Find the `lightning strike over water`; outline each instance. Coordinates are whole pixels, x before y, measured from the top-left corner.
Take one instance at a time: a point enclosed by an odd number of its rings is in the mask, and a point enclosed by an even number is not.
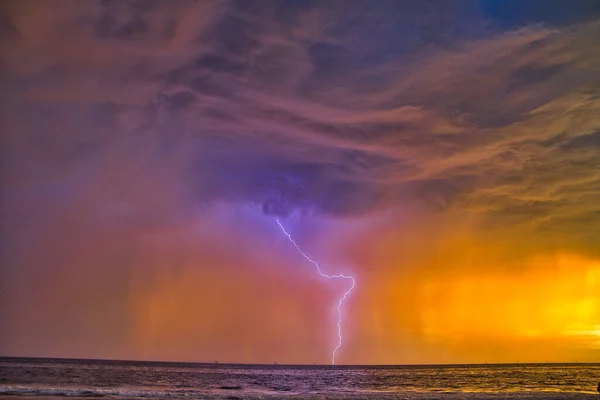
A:
[[[351,281],[351,287],[347,290],[339,301],[337,307],[338,318],[337,323],[338,339],[338,343],[332,353],[332,365],[334,365],[337,351],[341,348],[343,341],[341,323],[342,325],[342,316],[341,307],[343,303],[348,297],[354,288],[355,286],[355,281],[353,277],[349,275],[337,274],[339,275],[330,275],[323,272],[317,262],[311,259],[308,255],[304,253],[286,230],[277,217],[277,223],[283,232],[301,255],[307,260],[314,265],[317,271],[321,276],[331,280],[336,279],[343,279]]]

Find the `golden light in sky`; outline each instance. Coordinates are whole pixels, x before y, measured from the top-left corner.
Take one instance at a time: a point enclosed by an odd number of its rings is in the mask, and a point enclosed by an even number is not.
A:
[[[567,343],[573,340],[573,336],[581,336],[576,340],[584,346],[593,347],[600,340],[596,331],[600,317],[600,283],[597,278],[600,273],[600,263],[573,256],[560,256],[556,258],[542,257],[526,261],[521,266],[522,270],[503,271],[497,267],[488,272],[484,270],[475,274],[471,271],[458,272],[428,277],[421,287],[421,293],[416,298],[417,307],[421,309],[421,326],[425,337],[437,340],[461,341],[486,339],[496,341],[524,339],[548,338]],[[552,349],[540,348],[538,357],[541,361],[552,357]]]

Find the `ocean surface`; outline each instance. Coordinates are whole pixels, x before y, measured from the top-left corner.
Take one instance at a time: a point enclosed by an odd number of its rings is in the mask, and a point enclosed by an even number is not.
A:
[[[84,360],[0,358],[0,397],[13,399],[27,397],[64,397],[77,398],[102,397],[113,399],[177,399],[181,398],[230,399],[407,399],[600,399],[596,387],[600,379],[600,364],[540,364],[484,365],[408,366],[334,366],[236,365]]]

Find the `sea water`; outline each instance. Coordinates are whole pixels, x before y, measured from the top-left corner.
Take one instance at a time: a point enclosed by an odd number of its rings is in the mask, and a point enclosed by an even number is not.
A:
[[[169,399],[176,398],[239,399],[279,398],[296,399],[340,399],[344,398],[389,399],[600,399],[596,389],[600,376],[600,364],[535,364],[489,365],[393,366],[322,366],[244,365],[169,363],[85,360],[0,358],[0,396],[13,398],[17,396],[102,397],[117,399],[154,398]]]

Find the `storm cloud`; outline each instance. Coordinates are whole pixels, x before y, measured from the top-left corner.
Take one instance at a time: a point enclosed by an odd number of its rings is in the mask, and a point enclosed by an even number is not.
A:
[[[258,207],[265,216],[287,217],[297,211],[337,219],[366,218],[397,209],[416,209],[424,219],[437,215],[472,222],[481,235],[517,233],[541,246],[560,246],[596,254],[600,225],[600,51],[600,12],[597,2],[530,2],[530,8],[518,12],[518,1],[170,1],[3,1],[0,21],[2,153],[2,241],[4,265],[24,263],[33,237],[51,236],[54,229],[112,236],[113,229],[132,246],[104,249],[103,260],[133,258],[134,236],[175,229],[200,210],[200,215],[223,204]],[[2,275],[13,280],[18,273],[5,267]]]

